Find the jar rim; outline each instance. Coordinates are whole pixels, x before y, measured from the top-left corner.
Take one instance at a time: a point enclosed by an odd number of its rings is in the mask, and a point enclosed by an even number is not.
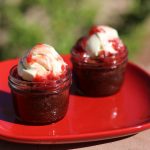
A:
[[[121,55],[117,54],[118,55],[113,55],[110,57],[103,58],[106,59],[105,61],[101,60],[100,62],[100,59],[94,59],[94,58],[92,59],[90,57],[87,57],[87,59],[91,59],[92,61],[96,61],[93,63],[92,63],[86,60],[86,58],[85,56],[85,59],[81,60],[81,58],[80,60],[76,53],[75,54],[73,49],[72,48],[71,55],[71,61],[75,64],[81,66],[89,67],[87,66],[94,67],[107,67],[111,66],[109,67],[117,66],[122,64],[128,60],[128,50],[123,51]],[[107,59],[108,61],[108,62],[106,61]]]
[[[15,85],[26,86],[36,85],[38,88],[39,84],[41,87],[41,85],[51,87],[57,87],[59,86],[71,78],[71,71],[68,65],[67,67],[66,71],[67,70],[64,76],[64,77],[61,78],[56,80],[42,81],[28,81],[19,79],[14,76],[14,74],[17,69],[17,65],[14,65],[10,70],[9,72],[8,81],[13,84]]]

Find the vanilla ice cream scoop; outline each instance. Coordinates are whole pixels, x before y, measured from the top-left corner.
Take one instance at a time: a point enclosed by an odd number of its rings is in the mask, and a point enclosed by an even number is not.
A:
[[[19,61],[17,69],[18,71],[19,76],[28,81],[35,81],[52,80],[57,79],[63,74],[66,69],[67,65],[63,60],[61,56],[57,53],[53,47],[46,44],[38,44],[35,46],[22,57]]]
[[[91,31],[89,32],[91,32],[89,37],[88,37],[85,49],[87,52],[91,57],[94,57],[99,55],[100,51],[103,51],[108,52],[113,54],[117,53],[117,52],[113,45],[110,41],[115,39],[119,39],[118,32],[114,29],[110,27],[106,26],[95,26],[97,27],[93,27]],[[120,41],[121,43],[121,40]]]

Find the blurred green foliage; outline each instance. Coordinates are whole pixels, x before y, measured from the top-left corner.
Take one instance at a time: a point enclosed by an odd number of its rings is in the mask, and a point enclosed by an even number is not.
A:
[[[148,0],[134,0],[134,4],[131,10],[126,15],[122,16],[123,18],[123,22],[122,24],[118,24],[118,26],[116,27],[121,35],[121,36],[123,40],[126,44],[130,53],[129,57],[132,58],[137,51],[141,49],[144,42],[147,37],[147,32],[150,32],[149,27],[146,27],[145,22],[145,20],[149,17],[150,13],[150,1]]]
[[[57,0],[44,0],[46,1],[40,0],[23,0],[17,5],[12,5],[8,4],[3,1],[1,12],[2,21],[0,24],[2,30],[8,30],[8,41],[6,45],[0,45],[0,59],[4,59],[7,58],[21,56],[22,52],[31,47],[37,43],[46,43],[51,44],[61,53],[68,53],[74,42],[78,37],[80,33],[82,33],[92,25],[93,21],[93,17],[96,12],[88,6],[83,8],[80,0],[72,1],[67,0],[63,1]],[[40,10],[45,12],[45,17],[48,21],[47,27],[40,26],[45,20],[39,17],[35,23],[29,23],[26,18],[28,9],[35,9],[37,8],[37,14]],[[31,20],[32,18],[32,11],[31,13]]]
[[[15,0],[10,3],[10,0],[0,1],[0,32],[3,32],[6,36],[3,43],[0,40],[0,60],[4,59],[13,58],[20,56],[28,49],[33,46],[37,43],[45,43],[53,45],[59,53],[69,53],[71,48],[74,43],[81,35],[85,34],[88,30],[95,22],[95,18],[97,11],[102,6],[98,5],[91,5],[91,3],[87,3],[90,1],[80,0],[62,0],[64,1],[58,0]],[[119,23],[115,26],[119,31],[130,52],[131,58],[135,52],[139,49],[146,33],[143,23],[149,14],[150,10],[150,5],[149,0],[134,0],[134,4],[132,8],[127,15],[122,16],[123,20],[121,24]],[[0,39],[4,39],[2,36]]]

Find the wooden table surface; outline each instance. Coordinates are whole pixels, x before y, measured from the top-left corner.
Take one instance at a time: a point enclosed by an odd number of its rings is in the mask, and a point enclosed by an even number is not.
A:
[[[138,133],[138,134],[123,138],[107,140],[103,141],[90,142],[86,143],[69,144],[53,145],[42,145],[34,144],[36,145],[26,144],[14,143],[1,140],[0,143],[0,150],[69,150],[67,149],[78,150],[150,150],[150,130],[145,130],[145,131]]]

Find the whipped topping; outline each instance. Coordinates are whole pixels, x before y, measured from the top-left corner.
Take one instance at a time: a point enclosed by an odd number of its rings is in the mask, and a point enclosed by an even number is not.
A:
[[[103,51],[108,52],[113,54],[117,53],[117,52],[113,45],[110,41],[115,39],[119,39],[118,32],[114,29],[110,27],[106,26],[96,26],[91,29],[91,32],[87,40],[86,46],[85,49],[90,56],[93,57],[98,56],[101,51]],[[121,43],[121,40],[120,41]]]
[[[62,57],[57,53],[53,47],[46,44],[38,44],[35,46],[23,56],[20,60],[18,64],[18,68],[17,68],[19,76],[28,81],[37,81],[57,79],[63,74],[65,69],[66,69],[67,64],[63,61]]]

